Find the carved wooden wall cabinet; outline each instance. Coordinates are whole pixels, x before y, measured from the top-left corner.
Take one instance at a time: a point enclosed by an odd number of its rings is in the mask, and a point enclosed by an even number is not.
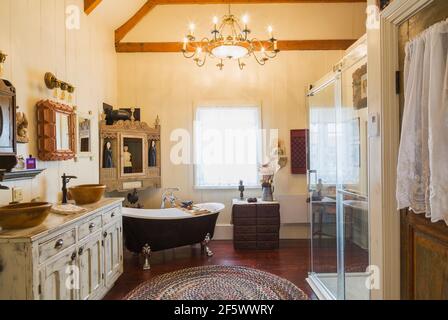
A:
[[[110,192],[114,191],[123,192],[136,189],[141,190],[149,188],[160,188],[161,182],[160,131],[160,127],[157,123],[155,128],[151,128],[144,122],[130,120],[126,121],[121,120],[116,122],[112,125],[107,125],[106,120],[100,121],[100,183],[107,186],[106,192]]]
[[[38,156],[40,160],[47,161],[61,161],[73,159],[76,154],[76,117],[73,107],[49,100],[43,100],[37,103],[37,120],[38,142]]]

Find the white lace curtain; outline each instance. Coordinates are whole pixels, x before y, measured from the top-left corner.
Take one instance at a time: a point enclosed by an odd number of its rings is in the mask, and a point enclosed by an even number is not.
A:
[[[397,197],[399,209],[408,207],[416,213],[423,213],[434,222],[444,220],[448,225],[448,63],[448,19],[431,27],[416,38],[407,44],[405,63],[405,102],[398,164]]]

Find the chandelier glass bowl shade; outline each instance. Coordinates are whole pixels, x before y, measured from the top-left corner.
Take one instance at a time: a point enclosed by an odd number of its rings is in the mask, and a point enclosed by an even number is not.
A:
[[[195,36],[195,25],[191,23],[188,35],[184,38],[182,52],[185,58],[193,59],[197,66],[201,67],[205,65],[208,57],[219,59],[217,66],[221,71],[224,66],[224,61],[229,60],[236,60],[240,69],[244,68],[246,64],[241,60],[252,56],[258,64],[263,65],[268,61],[276,57],[279,52],[277,39],[274,38],[272,27],[268,27],[269,40],[262,41],[255,38],[251,40],[249,37],[250,31],[248,27],[248,19],[245,15],[242,20],[244,28],[241,27],[240,20],[230,12],[229,6],[229,13],[223,17],[220,23],[217,17],[212,18],[214,26],[211,32],[211,38],[204,37],[198,42]]]

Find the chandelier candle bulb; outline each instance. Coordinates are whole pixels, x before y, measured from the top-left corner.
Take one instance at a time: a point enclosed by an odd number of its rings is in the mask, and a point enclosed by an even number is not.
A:
[[[249,19],[247,15],[244,15],[242,19],[243,22],[245,26],[245,28],[244,32],[246,32],[247,34],[248,29],[248,25]]]
[[[270,40],[271,39],[273,39],[273,27],[272,26],[268,26],[268,31]]]
[[[186,38],[184,38],[183,43],[183,51],[186,51],[187,47],[188,39]]]
[[[189,26],[190,34],[188,34],[192,37],[194,36],[195,26],[195,24],[191,23]]]

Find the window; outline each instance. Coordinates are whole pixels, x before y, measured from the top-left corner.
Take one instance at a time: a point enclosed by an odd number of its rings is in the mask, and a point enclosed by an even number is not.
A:
[[[194,146],[195,164],[195,188],[235,188],[241,179],[246,187],[255,187],[260,185],[258,172],[261,154],[260,123],[260,111],[258,107],[198,107],[196,113]]]

